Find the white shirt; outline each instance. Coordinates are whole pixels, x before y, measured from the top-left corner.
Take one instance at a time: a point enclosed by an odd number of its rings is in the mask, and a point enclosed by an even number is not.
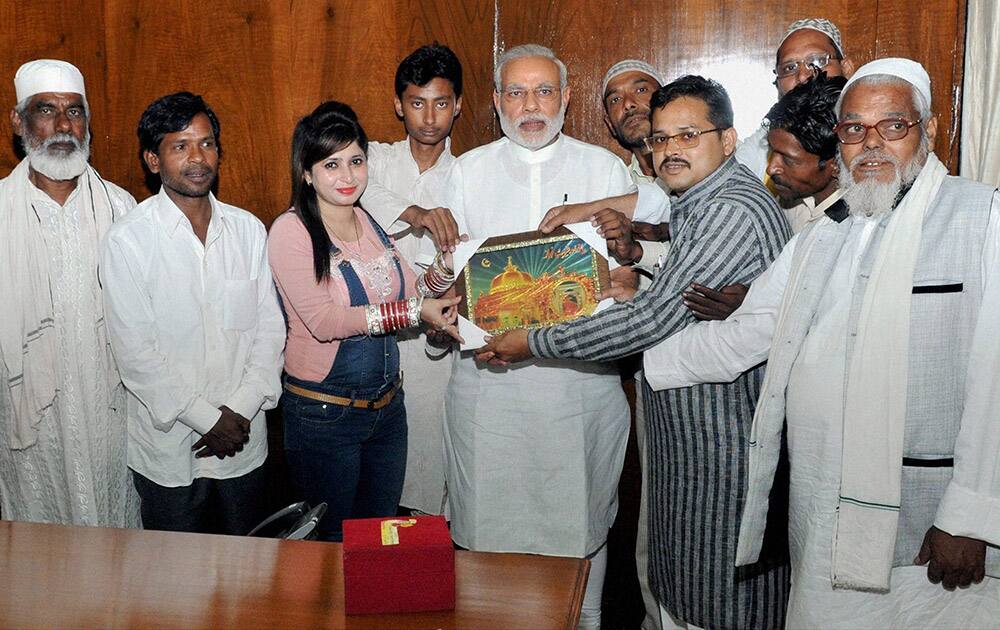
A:
[[[814,197],[807,197],[802,199],[796,205],[782,209],[794,235],[800,232],[808,225],[818,220],[824,216],[827,209],[829,208],[841,198],[839,189],[827,197],[823,202],[816,204]]]
[[[185,216],[162,190],[113,225],[104,244],[101,268],[106,312],[113,352],[127,390],[128,467],[161,485],[171,487],[189,485],[196,477],[230,478],[246,474],[265,462],[267,451],[264,410],[275,407],[281,391],[280,376],[286,329],[266,256],[266,232],[261,222],[247,211],[219,202],[210,195],[213,210],[204,246]],[[234,458],[195,458],[190,447],[217,423],[223,404],[251,421],[250,440]]]
[[[455,159],[451,151],[451,140],[447,137],[445,148],[434,165],[421,173],[411,151],[409,137],[391,144],[371,142],[368,148],[369,183],[361,199],[362,206],[390,236],[394,238],[398,249],[416,271],[423,271],[416,267],[416,263],[430,263],[436,251],[430,234],[420,234],[408,224],[399,220],[399,216],[412,204],[427,209],[441,206],[441,194],[451,166]]]
[[[448,351],[427,345],[420,331],[400,331],[397,335],[400,354],[400,366],[405,376],[406,406],[408,429],[407,452],[407,467],[400,504],[430,514],[444,513],[445,491],[442,439],[442,423],[445,391],[451,373],[451,362],[443,356]],[[421,173],[411,151],[409,137],[391,144],[373,142],[369,144],[369,184],[362,198],[363,206],[381,226],[395,238],[397,248],[417,274],[424,272],[418,264],[429,264],[436,253],[436,247],[429,232],[420,233],[397,218],[410,204],[429,209],[444,205],[445,182],[455,158],[451,152],[451,138],[446,139],[445,149],[433,166]]]

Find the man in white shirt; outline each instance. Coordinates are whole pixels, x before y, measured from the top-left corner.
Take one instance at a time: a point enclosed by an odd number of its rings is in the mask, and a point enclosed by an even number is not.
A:
[[[453,537],[460,546],[483,551],[518,552],[593,558],[581,622],[583,627],[597,627],[600,622],[600,598],[606,560],[605,540],[617,510],[616,492],[628,434],[629,412],[616,368],[609,365],[540,360],[507,371],[478,366],[470,354],[456,355],[446,399],[445,432],[446,468]],[[472,239],[533,230],[546,209],[563,201],[588,201],[626,192],[633,187],[621,159],[604,149],[575,140],[561,133],[570,93],[564,64],[549,49],[534,44],[511,48],[500,57],[494,73],[494,104],[506,137],[463,154],[452,167],[445,199],[463,231]]]
[[[262,519],[263,466],[267,453],[265,410],[275,407],[279,395],[285,328],[266,256],[266,234],[262,223],[250,213],[218,201],[210,191],[216,182],[220,155],[219,125],[214,113],[199,96],[184,91],[157,99],[141,116],[138,133],[145,166],[161,180],[161,190],[112,227],[107,236],[101,266],[108,324],[115,357],[127,390],[128,460],[140,498],[144,528],[244,535]]]
[[[775,453],[786,417],[791,476],[789,523],[793,580],[787,623],[796,627],[990,627],[1000,618],[1000,495],[998,461],[1000,434],[996,429],[1000,340],[995,314],[1000,305],[1000,205],[995,189],[949,175],[931,151],[936,130],[927,74],[917,62],[884,58],[863,66],[847,85],[838,105],[842,194],[850,213],[818,220],[792,240],[772,266],[753,284],[744,304],[728,321],[703,323],[686,329],[647,353],[647,380],[656,389],[725,380],[767,357],[768,373],[751,436],[750,488],[740,530],[739,563],[751,561],[757,552]]]
[[[796,87],[782,98],[768,113],[768,141],[771,149],[768,161],[768,169],[772,190],[776,192],[792,230],[796,233],[830,213],[842,212],[841,196],[838,187],[836,154],[839,142],[833,128],[837,122],[834,107],[846,80],[842,77],[826,77],[824,72]],[[748,290],[744,285],[734,285],[717,290],[695,283],[683,295],[685,303],[701,319],[726,319],[742,302]],[[640,244],[644,249],[650,245]]]
[[[840,31],[833,22],[820,18],[809,18],[796,21],[789,26],[776,51],[775,84],[780,98],[793,88],[822,71],[830,77],[841,76],[850,77],[854,69],[853,61],[844,54]],[[543,229],[551,229],[559,225],[585,220],[603,208],[611,208],[624,214],[633,221],[656,223],[667,220],[670,207],[668,197],[660,187],[640,182],[636,194],[600,201],[594,204],[582,204],[553,207],[548,214]],[[739,143],[735,156],[738,161],[767,183],[766,174],[769,151],[767,126],[763,124],[758,130]]]
[[[0,500],[3,519],[108,527],[138,526],[138,500],[125,466],[125,423],[122,386],[108,344],[97,265],[100,242],[111,223],[136,205],[130,193],[103,179],[88,163],[90,153],[89,110],[83,76],[72,64],[56,60],[34,60],[21,66],[14,78],[17,102],[11,114],[12,126],[27,156],[0,184],[0,292],[4,301],[0,318]]]
[[[368,148],[369,184],[362,198],[365,209],[395,240],[397,248],[418,274],[433,258],[436,247],[453,250],[459,231],[450,211],[443,207],[444,184],[455,158],[451,151],[450,134],[462,107],[462,67],[457,57],[448,47],[435,44],[418,48],[400,63],[395,78],[395,107],[407,133],[406,138],[393,144],[370,142]],[[407,391],[414,394],[406,399],[408,435],[407,458],[401,506],[426,514],[443,514],[446,506],[442,435],[444,397],[451,366],[444,353],[431,354],[419,330],[397,332],[401,369],[406,376]]]

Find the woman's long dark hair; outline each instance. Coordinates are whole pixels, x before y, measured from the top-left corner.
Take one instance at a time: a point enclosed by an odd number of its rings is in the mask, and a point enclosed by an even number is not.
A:
[[[291,163],[291,176],[292,188],[290,204],[301,220],[310,236],[313,250],[314,267],[317,283],[330,277],[330,256],[331,240],[321,219],[315,188],[305,181],[304,174],[315,164],[356,141],[367,156],[368,139],[354,112],[347,104],[335,101],[326,101],[297,123],[292,140]]]

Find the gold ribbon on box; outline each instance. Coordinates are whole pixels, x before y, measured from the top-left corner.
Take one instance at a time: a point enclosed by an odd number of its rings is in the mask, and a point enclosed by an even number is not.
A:
[[[381,543],[383,546],[398,545],[399,541],[398,528],[403,527],[411,527],[417,523],[416,519],[411,518],[409,519],[389,519],[381,521]]]

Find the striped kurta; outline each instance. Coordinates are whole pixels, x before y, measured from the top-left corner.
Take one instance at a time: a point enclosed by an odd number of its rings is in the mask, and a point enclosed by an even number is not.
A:
[[[788,592],[787,545],[779,534],[770,554],[766,548],[758,565],[734,567],[738,528],[745,495],[748,437],[763,377],[762,365],[729,382],[656,392],[644,384],[645,409],[648,426],[650,582],[659,602],[678,619],[703,628],[782,628]],[[716,171],[672,201],[670,224],[673,241],[666,261],[651,287],[628,303],[619,304],[591,318],[531,332],[528,340],[535,356],[606,361],[645,350],[695,321],[680,296],[693,280],[715,288],[734,283],[748,284],[773,262],[790,235],[788,224],[772,196],[751,172],[730,158]]]

